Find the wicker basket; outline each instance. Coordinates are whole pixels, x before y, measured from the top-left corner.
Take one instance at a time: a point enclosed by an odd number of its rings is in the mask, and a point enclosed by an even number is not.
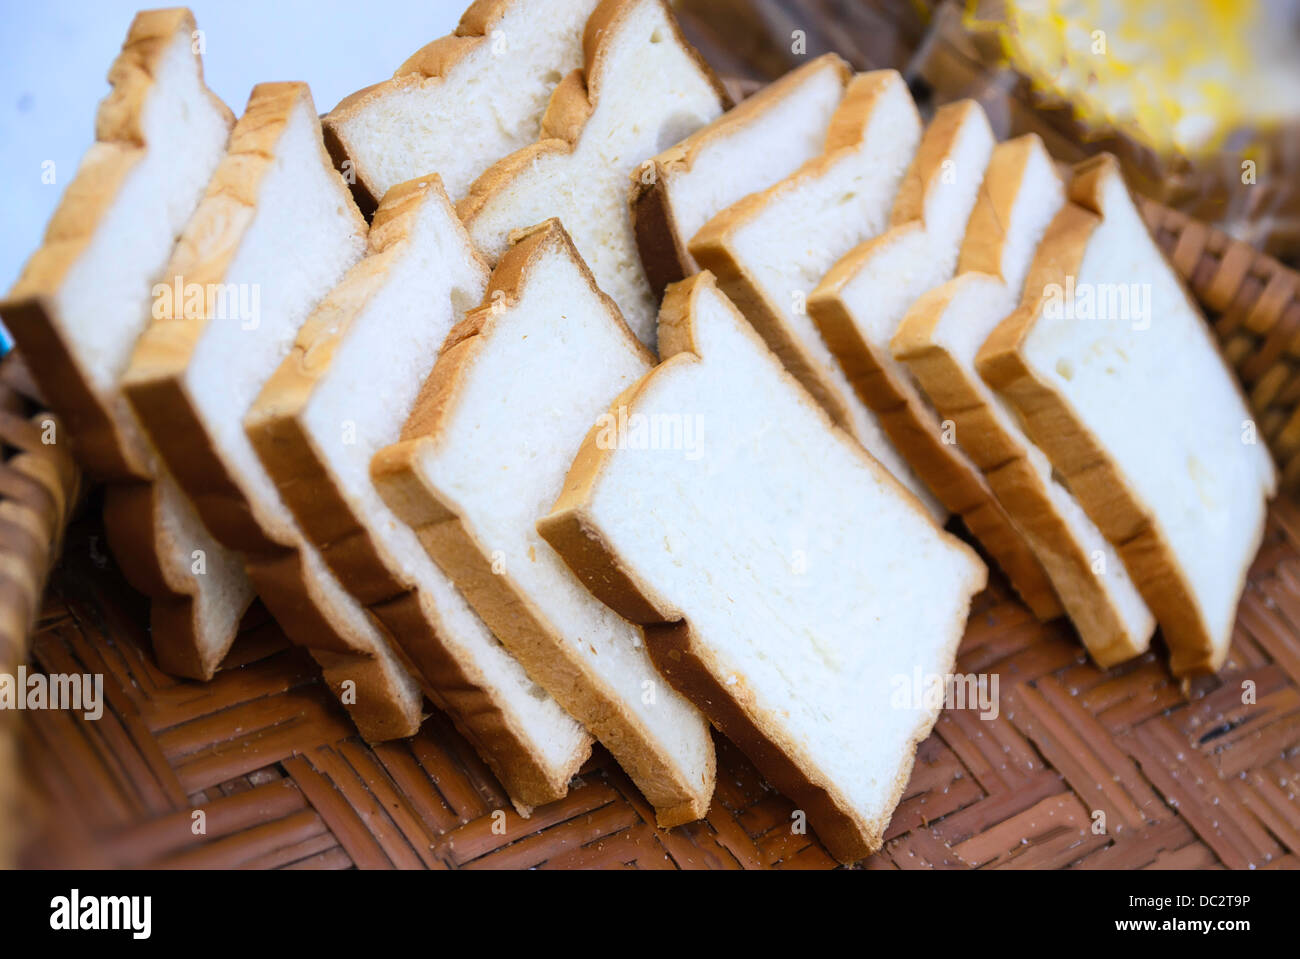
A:
[[[163,675],[149,654],[146,602],[127,587],[105,554],[97,509],[87,508],[71,526],[40,609],[40,590],[76,496],[78,479],[61,446],[40,443],[45,414],[19,360],[11,356],[0,367],[0,429],[6,444],[0,507],[0,672],[24,660],[46,671],[103,673],[107,708],[97,723],[60,710],[0,715],[0,763],[14,762],[6,746],[15,736],[23,751],[17,776],[0,767],[0,785],[21,781],[24,834],[20,862],[29,866],[424,867],[830,868],[836,865],[814,837],[791,831],[792,803],[768,788],[744,756],[720,737],[716,796],[706,820],[669,831],[655,829],[652,810],[609,756],[598,748],[565,799],[520,819],[492,775],[446,720],[434,714],[415,738],[371,748],[362,743],[308,656],[292,646],[256,604],[216,679],[204,685]],[[1221,673],[1182,690],[1167,671],[1163,648],[1108,672],[1091,665],[1067,624],[1035,622],[996,574],[974,607],[959,654],[958,671],[1000,674],[1001,712],[992,722],[947,710],[925,743],[882,850],[864,867],[1300,867],[1300,507],[1285,493],[1272,508],[1263,547],[1250,572],[1229,660]],[[1283,467],[1289,492],[1300,482],[1300,275],[1195,220],[1148,202],[1142,208],[1155,236],[1205,308],[1257,411],[1261,428]],[[1242,685],[1250,682],[1255,702],[1243,706]],[[5,812],[0,829],[20,820]]]

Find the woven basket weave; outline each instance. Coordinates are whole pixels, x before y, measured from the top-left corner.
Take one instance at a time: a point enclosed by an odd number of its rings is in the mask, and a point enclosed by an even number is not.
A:
[[[0,674],[13,676],[28,659],[27,641],[39,611],[47,573],[58,554],[66,524],[77,498],[80,480],[66,443],[59,443],[61,424],[44,407],[19,356],[11,354],[0,363],[0,439],[4,456],[0,468]],[[23,820],[15,751],[20,713],[0,710],[0,865],[12,859],[19,837],[15,827]]]
[[[719,736],[717,790],[706,820],[668,831],[655,829],[652,810],[607,753],[598,748],[564,799],[521,820],[489,771],[443,717],[434,714],[413,739],[372,747],[363,744],[306,653],[291,646],[258,604],[254,606],[228,659],[210,684],[178,680],[159,671],[149,651],[147,603],[128,588],[107,556],[94,502],[70,527],[42,604],[39,594],[77,496],[78,478],[61,445],[40,443],[45,414],[19,358],[0,363],[0,673],[24,661],[46,672],[103,674],[107,706],[98,722],[58,710],[0,714],[0,802],[18,803],[19,814],[0,811],[0,858],[18,847],[11,826],[23,823],[19,863],[30,866],[137,866],[341,868],[829,868],[836,865],[813,836],[791,831],[793,804],[767,787],[743,755]],[[983,867],[1300,867],[1300,507],[1288,495],[1300,481],[1300,275],[1195,220],[1145,201],[1142,210],[1154,234],[1205,309],[1246,389],[1289,489],[1275,504],[1243,598],[1229,661],[1219,675],[1181,689],[1168,672],[1162,647],[1116,669],[1100,671],[1088,661],[1068,624],[1035,622],[996,573],[974,605],[956,669],[1000,677],[1000,715],[986,722],[967,711],[946,711],[920,749],[912,780],[888,830],[886,846],[865,868]],[[2,791],[16,781],[24,787],[18,798]]]

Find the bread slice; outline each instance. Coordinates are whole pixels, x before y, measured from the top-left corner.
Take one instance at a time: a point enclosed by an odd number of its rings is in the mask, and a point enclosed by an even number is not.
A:
[[[201,199],[206,182],[224,154],[233,116],[204,83],[200,58],[192,51],[193,16],[185,8],[138,13],[108,77],[113,90],[99,106],[95,140],[60,202],[43,240],[0,310],[35,380],[68,427],[80,464],[94,477],[125,482],[106,497],[106,522],[110,547],[130,583],[151,597],[151,632],[158,661],[165,670],[198,679],[210,678],[230,646],[252,595],[241,561],[217,544],[166,473],[121,393],[119,381],[150,314],[151,295],[185,221]]]
[[[554,91],[542,122],[542,139],[496,163],[476,180],[457,208],[476,246],[494,263],[508,248],[512,232],[554,217],[561,219],[602,288],[616,302],[635,334],[653,349],[657,303],[639,260],[628,202],[628,177],[646,160],[714,119],[730,105],[726,93],[710,69],[681,35],[677,22],[663,0],[603,0],[587,23],[584,38],[585,68],[568,74]]]
[[[712,216],[750,194],[760,191],[789,176],[822,152],[830,122],[852,75],[851,68],[836,54],[826,54],[786,74],[678,144],[648,160],[633,174],[631,204],[633,225],[642,263],[655,298],[661,298],[667,285],[694,274],[699,268],[688,249],[689,241]]]
[[[291,349],[296,332],[325,293],[363,253],[366,227],[338,173],[330,165],[309,91],[304,84],[282,83],[256,86],[206,194],[183,233],[164,275],[179,292],[158,297],[154,320],[139,340],[124,380],[126,395],[166,462],[212,532],[226,547],[244,552],[253,584],[288,636],[300,645],[329,652],[327,677],[343,678],[355,666],[356,702],[341,690],[364,735],[373,740],[414,733],[422,717],[422,696],[365,610],[348,595],[301,533],[243,431],[242,418],[262,386]]]
[[[205,680],[213,677],[235,640],[242,619],[254,596],[241,555],[222,547],[202,523],[191,502],[160,463],[154,483],[112,484],[105,489],[103,518],[107,543],[128,583],[150,597],[150,634],[158,665],[168,673]]]
[[[600,426],[588,434],[551,513],[538,524],[542,534],[594,592],[623,615],[644,625],[651,656],[663,674],[749,755],[770,782],[796,801],[833,855],[848,863],[875,852],[909,778],[916,747],[936,720],[940,704],[900,703],[897,690],[919,670],[926,677],[949,677],[972,597],[987,581],[984,566],[970,548],[939,528],[911,494],[830,419],[770,352],[706,272],[670,288],[661,314],[660,343],[666,360],[616,400],[610,415],[654,423],[695,414],[704,420],[706,441],[695,459],[675,450],[645,450],[603,441]]]
[[[1032,549],[985,481],[915,385],[904,365],[893,360],[889,342],[915,299],[953,276],[966,227],[995,141],[982,109],[972,100],[947,104],[935,113],[893,205],[891,229],[849,251],[826,274],[808,299],[808,312],[862,402],[877,414],[886,435],[946,509],[958,515],[1004,572],[1033,613],[1042,620],[1059,616],[1062,610],[1050,580]]]
[[[195,20],[187,9],[179,8],[138,13],[108,76],[113,89],[98,107],[95,140],[50,222],[42,246],[32,255],[5,306],[5,319],[38,383],[58,384],[49,390],[76,441],[78,461],[96,479],[151,480],[153,452],[133,421],[117,384],[138,337],[148,323],[150,297],[185,222],[201,199],[208,180],[223,156],[233,120],[229,109],[205,86],[200,58],[191,49]]]
[[[593,598],[534,527],[561,489],[573,454],[612,398],[649,370],[652,359],[599,288],[558,221],[551,220],[526,235],[500,259],[484,302],[452,332],[404,430],[402,442],[378,453],[371,468],[377,487],[530,675],[607,747],[652,804],[662,827],[703,817],[713,789],[716,763],[705,719],[674,690],[663,685],[646,653],[641,631]]]
[[[1172,671],[1180,676],[1218,670],[1226,658],[1244,577],[1262,539],[1267,500],[1276,491],[1276,472],[1239,390],[1197,308],[1145,228],[1113,157],[1104,154],[1080,164],[1068,192],[1072,201],[1055,217],[1033,262],[1021,305],[994,330],[977,355],[978,371],[1017,410],[1029,436],[1046,454],[1094,522],[1118,550],[1170,646]]]
[[[453,201],[462,197],[476,176],[497,160],[536,141],[548,98],[561,77],[582,66],[582,31],[598,0],[477,0],[465,11],[454,33],[424,46],[399,67],[392,78],[347,96],[323,120],[326,143],[338,166],[351,175],[354,192],[366,213],[370,212],[389,189],[404,181],[437,172]]]
[[[689,251],[702,267],[716,274],[717,282],[791,372],[826,409],[836,423],[844,427],[913,492],[938,519],[946,514],[884,435],[873,413],[859,400],[807,313],[806,298],[831,266],[845,253],[886,228],[890,207],[920,138],[920,118],[900,74],[887,70],[857,75],[849,84],[831,122],[822,153],[783,181],[745,198],[714,216],[690,241]]]
[[[958,277],[919,297],[892,338],[893,356],[906,364],[940,415],[953,422],[960,446],[982,470],[995,494],[1023,533],[1048,574],[1063,605],[1095,661],[1104,669],[1138,655],[1147,649],[1155,623],[1116,552],[1066,488],[1057,481],[1044,454],[1028,440],[1015,419],[975,370],[976,353],[993,328],[1014,309],[1039,239],[1064,201],[1064,187],[1040,139],[1033,134],[1000,144],[993,153],[959,258]]]
[[[591,738],[558,704],[531,681],[424,550],[413,531],[393,514],[370,481],[369,464],[376,451],[399,440],[401,428],[454,322],[483,298],[490,273],[471,245],[436,175],[392,187],[379,205],[370,228],[367,255],[322,302],[298,334],[294,348],[262,390],[244,421],[248,434],[284,500],[337,577],[381,619],[433,691],[433,696],[497,775],[516,804],[525,810],[563,797],[574,774],[590,754]]]

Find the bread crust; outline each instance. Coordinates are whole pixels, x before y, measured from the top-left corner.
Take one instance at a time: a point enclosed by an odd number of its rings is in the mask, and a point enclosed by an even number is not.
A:
[[[890,245],[924,233],[923,215],[926,198],[941,174],[961,129],[977,106],[973,101],[960,101],[941,107],[927,130],[896,195],[889,230],[855,248],[834,264],[807,300],[808,313],[850,382],[859,399],[875,413],[885,434],[947,511],[960,515],[971,533],[998,564],[1035,617],[1045,621],[1061,615],[1063,609],[1045,569],[983,477],[955,446],[944,441],[939,421],[908,386],[897,381],[892,368],[867,341],[843,297],[844,288]]]
[[[46,231],[41,247],[33,255],[0,310],[34,377],[49,388],[45,391],[75,438],[74,450],[80,464],[96,479],[139,481],[152,478],[150,455],[143,437],[122,431],[114,411],[107,409],[72,350],[53,301],[67,274],[94,237],[125,180],[143,158],[147,149],[140,123],[160,60],[179,32],[188,36],[196,27],[192,13],[184,7],[140,12],[134,19],[120,53],[108,71],[112,90],[99,105],[96,121],[96,140],[60,201]],[[233,125],[233,116],[217,96],[204,88],[207,95]],[[202,83],[202,62],[198,61],[199,78]]]
[[[328,686],[339,697],[364,740],[374,743],[415,735],[424,717],[421,700],[401,685],[395,669],[404,668],[418,680],[418,676],[396,652],[391,637],[384,637],[394,657],[357,652],[336,637],[336,626],[323,610],[325,605],[317,596],[300,551],[288,549],[247,559],[247,574],[266,607],[292,641],[306,648],[321,667]]]
[[[972,212],[959,257],[957,278],[918,299],[891,342],[894,358],[905,362],[939,412],[955,422],[962,448],[981,470],[997,497],[1025,533],[1056,588],[1056,592],[1091,656],[1104,669],[1142,654],[1148,646],[1154,623],[1142,635],[1132,635],[1119,610],[1112,604],[1088,556],[1058,512],[1043,479],[1018,439],[1006,433],[970,377],[979,375],[966,369],[932,338],[951,300],[965,285],[993,278],[1006,282],[1004,271],[1008,230],[1029,161],[1036,152],[1046,155],[1041,139],[1033,133],[997,145]]]
[[[382,287],[394,257],[400,254],[412,233],[423,202],[444,203],[455,217],[437,174],[394,186],[385,195],[372,219],[367,255],[326,298],[299,332],[293,351],[268,382],[245,420],[248,435],[288,506],[336,575],[391,633],[417,676],[423,677],[426,695],[442,709],[495,773],[520,809],[529,809],[564,797],[570,780],[590,754],[590,744],[576,754],[567,768],[549,772],[527,746],[530,737],[485,689],[486,680],[444,642],[441,617],[395,569],[384,550],[336,484],[303,419],[317,383],[328,374],[336,351],[373,295]]]
[[[494,164],[477,179],[457,206],[457,213],[468,229],[489,202],[509,187],[517,176],[547,155],[567,155],[574,151],[598,102],[608,55],[608,38],[617,35],[621,25],[635,6],[648,0],[602,0],[589,18],[583,36],[584,68],[572,72],[563,79],[553,93],[543,118],[541,139]],[[662,7],[676,43],[687,53],[716,92],[725,112],[732,102],[722,83],[699,53],[685,38],[671,9],[661,0],[651,0]]]
[[[982,108],[973,100],[965,99],[943,105],[937,110],[919,145],[917,153],[902,180],[891,213],[891,227],[924,220],[926,200],[944,173],[944,161],[949,158],[963,125],[975,111],[982,112]]]
[[[978,272],[997,276],[1005,282],[1004,263],[1007,235],[1020,187],[1032,156],[1037,152],[1046,155],[1046,148],[1038,134],[1031,133],[997,144],[969,220],[958,258],[957,273]]]
[[[442,190],[437,175],[394,186],[385,196],[373,219],[365,256],[323,300],[299,330],[293,348],[261,390],[244,420],[246,433],[299,524],[351,592],[365,605],[383,602],[407,591],[408,586],[385,564],[381,550],[334,481],[303,420],[316,385],[330,370],[336,350],[348,335],[356,319],[385,283],[389,266],[405,247],[419,208],[430,189]]]
[[[202,315],[186,315],[178,305],[170,315],[154,320],[139,340],[123,385],[127,396],[179,483],[187,490],[208,527],[228,547],[250,553],[279,551],[284,545],[267,536],[207,434],[184,376],[210,320]],[[261,182],[273,162],[279,137],[302,100],[314,116],[305,83],[269,83],[256,86],[231,138],[228,155],[219,166],[199,208],[178,244],[168,269],[184,277],[187,285],[221,284],[245,234],[255,218]],[[364,230],[364,220],[356,213],[357,231]],[[329,163],[322,145],[321,163]]]
[[[895,356],[906,363],[941,414],[954,420],[963,448],[983,472],[994,492],[1026,533],[1057,588],[1061,601],[1094,660],[1103,670],[1141,654],[1148,646],[1152,628],[1139,637],[1130,637],[1128,627],[1100,583],[1091,560],[1057,510],[1041,476],[1018,441],[1004,431],[977,388],[968,381],[970,374],[943,348],[932,342],[933,331],[952,299],[966,285],[991,279],[990,274],[967,272],[918,300],[895,338]]]
[[[742,677],[725,686],[715,678],[724,672],[681,612],[646,583],[638,573],[615,552],[586,511],[604,466],[616,452],[599,448],[594,428],[587,436],[551,512],[537,523],[540,532],[596,596],[628,619],[643,624],[652,660],[668,681],[744,751],[772,785],[798,803],[833,856],[846,864],[869,856],[881,846],[889,817],[867,820],[855,812],[845,796],[831,784],[814,782],[806,770],[811,766],[802,750],[778,729],[760,724],[753,717],[753,697]],[[620,396],[612,408],[635,409],[638,399],[681,364],[700,362],[693,331],[693,301],[704,290],[718,287],[711,273],[704,271],[669,287],[661,312],[659,341],[666,359]],[[939,712],[935,708],[917,728],[905,762],[891,785],[890,810],[897,805],[909,779],[916,747],[928,734]],[[934,522],[918,501],[855,441],[848,446],[920,516]],[[965,619],[963,614],[943,655],[950,663],[955,656]],[[972,564],[979,569],[972,593],[983,586],[987,572],[971,552]],[[808,397],[828,429],[837,429],[825,410]],[[743,321],[740,328],[760,342],[758,335]],[[792,389],[798,381],[783,368]]]
[[[366,655],[345,625],[326,610],[295,546],[275,540],[265,531],[211,440],[186,381],[186,372],[209,320],[202,316],[184,316],[178,308],[175,315],[155,319],[137,344],[123,387],[127,397],[178,482],[189,495],[205,524],[223,545],[246,554],[249,576],[287,635],[301,645],[345,655]],[[308,86],[300,83],[272,83],[255,86],[247,108],[232,134],[228,155],[221,163],[192,222],[181,239],[169,267],[192,285],[221,284],[255,214],[261,181],[274,160],[278,141],[293,113],[302,103],[314,118]],[[341,177],[329,167],[345,200],[347,195]],[[354,207],[357,231],[364,229],[364,222]],[[319,161],[328,167],[328,158],[322,144]]]
[[[437,39],[419,49],[398,67],[391,79],[361,89],[345,97],[322,120],[324,142],[335,166],[341,170],[345,161],[351,161],[354,177],[350,184],[356,203],[367,218],[375,211],[381,199],[367,170],[350,145],[343,129],[346,123],[377,100],[410,87],[439,83],[477,48],[490,41],[491,32],[515,0],[475,0],[464,12],[453,33]]]
[[[505,712],[501,710],[483,690],[486,680],[449,652],[437,634],[415,591],[409,591],[372,607],[372,611],[394,637],[403,637],[398,646],[406,653],[413,673],[422,677],[426,697],[446,715],[501,782],[520,814],[526,818],[532,809],[565,797],[573,777],[590,756],[593,741],[589,736],[567,767],[551,771],[524,745],[529,735]]]
[[[243,606],[231,619],[231,630],[211,653],[204,651],[203,630],[199,618],[198,594],[192,582],[176,582],[169,577],[162,557],[179,554],[188,557],[189,551],[180,544],[164,539],[160,517],[163,506],[158,482],[112,484],[105,489],[103,517],[107,542],[124,576],[133,587],[151,598],[150,613],[152,647],[159,666],[167,673],[205,681],[212,678],[238,632],[241,617],[253,600],[251,589],[244,599]]]
[[[1063,283],[1066,275],[1077,275],[1090,239],[1100,225],[1101,191],[1107,178],[1121,176],[1116,159],[1103,153],[1078,165],[1069,192],[1071,199],[1052,222],[1038,250],[1025,285],[1027,293],[1019,308],[995,329],[977,355],[977,368],[985,380],[1015,406],[1029,436],[1049,457],[1087,513],[1120,554],[1134,582],[1159,623],[1171,653],[1171,669],[1177,677],[1216,672],[1226,659],[1228,645],[1216,650],[1214,639],[1197,611],[1195,595],[1174,554],[1101,442],[1074,414],[1067,400],[1049,384],[1039,380],[1020,352],[1041,311],[1044,298],[1028,291],[1041,291],[1050,283]],[[1237,591],[1243,589],[1249,563],[1238,572]],[[1250,555],[1254,554],[1264,533],[1261,525]]]
[[[347,712],[363,739],[370,745],[415,736],[425,716],[420,708],[402,708],[401,694],[396,691],[389,675],[379,659],[314,649],[309,652],[320,667],[327,686],[346,706]]]
[[[46,395],[70,427],[67,434],[79,464],[94,478],[123,484],[107,489],[104,518],[109,546],[130,585],[151,598],[151,637],[160,667],[171,673],[197,679],[210,679],[219,663],[205,651],[194,583],[171,583],[165,572],[164,551],[177,549],[177,544],[162,541],[154,452],[135,423],[122,424],[129,411],[110,407],[92,385],[93,379],[79,361],[56,305],[58,292],[70,271],[100,229],[121,188],[149,150],[142,127],[143,110],[153,89],[159,62],[180,34],[188,39],[197,26],[189,9],[141,11],[134,19],[120,54],[109,69],[110,94],[99,104],[96,121],[96,140],[60,201],[40,246],[0,310],[34,378],[47,385]],[[206,87],[203,92],[232,125],[234,119],[227,107]],[[224,651],[234,639],[234,628],[218,646]],[[203,80],[201,59],[195,58],[200,84]],[[231,618],[237,628],[239,614]]]
[[[714,274],[720,287],[799,382],[823,406],[837,425],[849,428],[849,411],[817,360],[804,349],[795,332],[786,325],[779,310],[770,302],[734,247],[732,238],[736,232],[780,195],[797,190],[801,185],[821,178],[849,152],[860,146],[865,130],[865,120],[891,85],[903,83],[896,71],[882,70],[858,75],[847,85],[845,96],[832,118],[825,153],[805,164],[796,174],[762,192],[750,195],[712,218],[689,242],[689,251],[702,268]]]
[[[741,102],[722,116],[672,147],[647,161],[632,177],[631,209],[633,226],[643,267],[656,299],[662,299],[667,286],[697,272],[699,267],[689,251],[690,237],[683,236],[677,224],[668,185],[673,177],[689,172],[703,150],[750,124],[775,103],[787,96],[811,74],[829,67],[839,73],[842,85],[846,87],[853,75],[850,66],[837,54],[827,53],[784,75]]]
[[[961,101],[941,107],[921,140],[918,151],[903,178],[892,209],[890,230],[855,247],[833,265],[808,298],[808,313],[863,402],[883,418],[887,415],[893,420],[891,440],[919,443],[914,455],[931,463],[933,468],[919,474],[949,511],[962,512],[955,502],[969,509],[984,499],[977,487],[964,480],[960,457],[935,449],[923,439],[928,430],[918,417],[903,414],[911,399],[910,393],[897,384],[870,344],[865,341],[841,296],[844,287],[882,250],[905,235],[922,233],[924,200],[971,109],[979,109],[972,101]],[[839,136],[844,136],[854,125],[844,123]],[[914,451],[900,447],[910,463]]]
[[[466,596],[484,621],[539,684],[605,744],[654,806],[659,825],[665,828],[700,818],[707,812],[715,772],[711,756],[704,786],[688,782],[668,757],[660,755],[654,738],[591,668],[552,627],[525,592],[514,584],[508,571],[494,572],[488,548],[423,479],[417,464],[429,444],[441,443],[443,423],[459,400],[459,386],[493,333],[496,302],[517,303],[529,273],[544,253],[559,246],[578,264],[589,288],[601,298],[629,344],[651,364],[654,358],[627,327],[612,300],[601,291],[558,220],[552,219],[524,233],[502,258],[492,276],[483,306],[469,312],[451,333],[403,431],[403,441],[375,455],[371,475],[390,506],[415,529],[423,544]]]

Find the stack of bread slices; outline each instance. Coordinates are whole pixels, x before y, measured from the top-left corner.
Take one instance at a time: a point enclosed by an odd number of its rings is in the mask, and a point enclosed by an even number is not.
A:
[[[854,73],[834,54],[812,60],[737,106],[682,35],[664,0],[478,0],[455,31],[319,119],[305,83],[259,84],[238,121],[205,87],[188,10],[140,13],[111,72],[92,147],[1,313],[90,474],[107,484],[104,522],[122,571],[153,599],[152,640],[163,668],[201,680],[217,671],[255,593],[293,641],[309,649],[368,741],[412,735],[430,703],[447,713],[501,780],[520,813],[559,798],[598,740],[627,771],[666,828],[705,816],[716,776],[711,726],[733,740],[800,809],[834,855],[849,863],[877,849],[944,698],[898,696],[917,674],[946,683],[988,558],[1041,620],[1064,615],[1103,668],[1143,654],[1158,625],[1179,677],[1221,667],[1276,473],[1199,312],[1147,233],[1114,161],[1106,156],[1063,174],[1033,135],[997,144],[977,103],[944,105],[925,123],[897,72]]]

